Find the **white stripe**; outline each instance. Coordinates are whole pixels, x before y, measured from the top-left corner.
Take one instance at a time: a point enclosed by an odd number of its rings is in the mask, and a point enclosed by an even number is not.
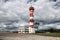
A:
[[[30,25],[34,25],[34,23],[32,22],[30,22]]]
[[[33,19],[35,17],[30,17],[30,19]]]
[[[29,28],[29,33],[35,33],[35,29],[30,27]]]

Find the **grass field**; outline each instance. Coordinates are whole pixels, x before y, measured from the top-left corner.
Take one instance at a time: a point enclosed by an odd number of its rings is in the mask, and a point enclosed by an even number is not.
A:
[[[47,36],[58,37],[60,37],[60,33],[36,33],[36,35]]]

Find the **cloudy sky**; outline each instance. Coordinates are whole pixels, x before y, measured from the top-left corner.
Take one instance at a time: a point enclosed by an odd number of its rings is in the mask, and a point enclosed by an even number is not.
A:
[[[19,29],[20,28],[18,27],[23,28],[23,26],[29,25],[29,8],[32,4],[33,5],[35,9],[34,14],[35,23],[36,22],[40,23],[39,24],[39,29],[47,29],[51,28],[60,29],[60,0],[0,0],[0,31],[4,30],[2,31],[7,30],[15,30],[15,31]]]

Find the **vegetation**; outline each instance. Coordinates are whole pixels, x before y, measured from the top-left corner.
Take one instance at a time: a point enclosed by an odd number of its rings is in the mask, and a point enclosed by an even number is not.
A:
[[[47,36],[59,37],[60,37],[60,29],[55,29],[51,28],[47,30],[40,30],[36,31],[36,35]]]
[[[60,33],[36,33],[36,35],[47,36],[58,37],[60,37]]]

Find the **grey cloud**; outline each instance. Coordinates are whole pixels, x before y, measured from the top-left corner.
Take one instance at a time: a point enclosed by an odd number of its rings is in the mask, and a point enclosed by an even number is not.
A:
[[[0,7],[1,5],[0,10],[0,25],[2,25],[2,24],[7,26],[8,29],[8,26],[6,25],[12,25],[12,30],[13,28],[13,24],[15,28],[16,27],[21,27],[18,25],[21,25],[21,24],[25,26],[24,24],[28,23],[27,26],[29,23],[29,8],[31,4],[28,3],[27,5],[27,1],[29,0],[25,1],[27,0],[6,0],[8,1],[5,0],[5,3],[4,0],[2,1],[4,2],[0,2]],[[39,23],[42,22],[43,23],[43,26],[40,25],[39,26],[43,27],[44,26],[45,29],[46,28],[47,30],[48,26],[46,26],[45,25],[49,25],[52,24],[52,26],[49,27],[53,27],[54,27],[53,24],[55,25],[54,23],[56,23],[60,22],[60,9],[56,9],[54,8],[55,6],[54,7],[55,3],[57,6],[59,4],[56,4],[58,1],[54,2],[51,2],[47,0],[39,0],[35,2],[32,2],[32,3],[35,8],[34,16],[35,15],[34,17],[35,21],[39,21]],[[56,25],[56,27],[57,28],[58,25]],[[7,27],[2,27],[5,28]],[[16,23],[17,25],[15,25]],[[59,26],[59,28],[60,28],[60,27]],[[15,30],[15,29],[14,28],[14,30]]]

